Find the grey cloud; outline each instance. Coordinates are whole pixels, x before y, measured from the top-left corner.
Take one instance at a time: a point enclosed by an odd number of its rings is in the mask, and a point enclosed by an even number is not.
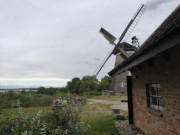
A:
[[[91,75],[93,71],[97,68],[108,52],[114,48],[98,32],[101,26],[103,27],[111,32],[114,36],[119,37],[136,10],[139,6],[140,2],[128,0],[126,2],[121,0],[121,1],[114,0],[110,1],[98,0],[79,0],[75,1],[57,0],[52,1],[46,0],[15,0],[17,1],[9,0],[10,1],[2,0],[0,6],[0,29],[1,33],[0,34],[0,77],[9,78],[63,78],[67,79],[76,76],[81,77],[85,75]],[[141,27],[136,26],[134,32],[139,34],[138,38],[142,41],[149,36],[143,33],[151,34],[154,27],[159,25],[159,22],[154,21],[147,27],[147,23],[151,21],[152,18],[145,16],[145,19],[140,21],[142,22]],[[113,55],[98,76],[100,78],[107,74],[114,66],[115,57]],[[173,6],[169,9],[172,11],[175,6]],[[156,15],[161,16],[157,11]]]
[[[165,4],[172,2],[175,2],[179,0],[151,0],[146,3],[147,9],[148,10],[155,10],[162,5]]]
[[[100,58],[95,58],[95,61],[100,61]]]
[[[95,65],[95,64],[88,62],[90,61],[87,61],[83,62],[83,63],[90,66]]]

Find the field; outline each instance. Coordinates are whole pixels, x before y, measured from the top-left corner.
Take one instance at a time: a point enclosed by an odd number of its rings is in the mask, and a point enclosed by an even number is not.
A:
[[[32,107],[22,108],[23,112],[24,113],[28,115],[30,117],[34,117],[37,113],[38,111],[42,111],[42,115],[43,115],[51,111],[50,107],[48,106],[44,107]],[[17,109],[15,108],[11,109],[2,109],[2,114],[4,118],[10,117],[12,115],[16,115],[17,113]]]
[[[88,135],[118,135],[118,132],[114,124],[115,121],[112,118],[112,113],[109,105],[100,104],[92,102],[88,102],[82,109],[81,112],[80,112],[84,123],[90,125],[90,129],[88,131]],[[51,111],[52,111],[49,106],[45,107],[33,107],[23,108],[23,112],[31,117],[35,116],[38,111],[42,110],[42,115],[43,115]],[[17,113],[17,109],[2,109],[2,113],[3,117],[9,117],[10,115],[14,115]],[[120,100],[116,98],[118,97],[114,97],[111,99],[116,100],[114,99]],[[124,114],[127,115],[127,111],[123,111]],[[100,98],[100,99],[104,99],[102,95]]]

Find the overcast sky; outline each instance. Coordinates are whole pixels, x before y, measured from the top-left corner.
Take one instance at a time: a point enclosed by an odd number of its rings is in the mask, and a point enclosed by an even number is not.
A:
[[[113,48],[99,33],[99,29],[103,27],[118,38],[121,34],[129,22],[140,5],[142,3],[146,4],[147,7],[138,24],[131,35],[128,41],[129,43],[131,37],[135,35],[138,37],[141,45],[150,35],[179,4],[180,0],[148,0],[140,0],[136,1],[128,0],[0,0],[0,83],[1,87],[4,85],[38,86],[65,86],[67,81],[72,79],[74,77],[79,77],[81,78],[86,75],[91,75],[104,58]],[[112,56],[106,64],[98,76],[98,78],[101,78],[107,74],[114,66],[115,56]]]

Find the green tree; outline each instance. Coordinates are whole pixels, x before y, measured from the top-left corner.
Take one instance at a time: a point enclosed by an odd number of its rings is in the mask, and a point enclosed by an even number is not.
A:
[[[55,92],[59,90],[56,88],[51,87],[46,89],[46,93],[45,94],[49,95],[53,95],[57,93]]]
[[[80,90],[80,92],[89,91],[96,90],[99,82],[98,81],[96,77],[94,76],[84,76],[81,81]]]
[[[67,93],[68,91],[68,89],[66,88],[61,88],[60,91],[61,92]]]
[[[37,93],[42,94],[48,95],[52,95],[56,94],[57,93],[55,92],[60,90],[58,88],[54,88],[52,87],[48,88],[40,87],[39,89],[38,87]]]
[[[103,76],[105,77],[100,80],[102,81],[106,81],[110,83],[111,83],[111,79],[112,80],[110,76]]]
[[[70,91],[72,93],[77,92],[75,93],[79,93],[80,83],[81,85],[81,80],[77,77],[76,77],[71,80],[73,81],[69,81],[67,84],[66,89]]]
[[[17,94],[12,90],[9,90],[6,94],[8,98],[12,98],[13,99],[17,98]]]
[[[72,81],[68,81],[70,82],[67,82],[67,87],[66,85],[67,90],[71,92],[73,90]]]
[[[98,91],[100,91],[110,89],[111,77],[107,76],[105,76],[105,77],[101,79],[101,81],[98,86]]]
[[[26,92],[24,88],[21,93],[21,94],[25,94]]]
[[[106,90],[110,88],[110,83],[107,81],[101,81],[98,86],[98,91]]]
[[[74,78],[72,79],[73,91],[77,93],[79,93],[80,83],[81,85],[81,80],[80,79],[76,77],[77,78]]]
[[[46,89],[44,87],[40,87],[39,89],[38,87],[37,93],[41,94],[45,94],[46,93]]]

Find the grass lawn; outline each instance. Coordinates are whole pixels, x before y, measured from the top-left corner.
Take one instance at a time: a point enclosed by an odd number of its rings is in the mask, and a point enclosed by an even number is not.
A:
[[[86,119],[85,123],[89,124],[91,127],[88,131],[88,135],[119,135],[119,134],[114,124],[114,119],[113,121],[112,116],[108,115],[107,116],[103,115],[105,116],[100,116],[96,118],[90,119]]]
[[[105,95],[99,95],[101,96],[96,96],[92,97],[92,99],[96,99],[105,100],[118,101],[123,100],[127,100],[127,96],[112,96],[108,97]]]
[[[90,125],[91,127],[88,132],[88,135],[117,135],[119,134],[114,124],[115,121],[112,118],[112,112],[109,105],[100,104],[92,102],[88,102],[86,106],[84,108],[81,114],[82,114],[83,120],[85,123]]]
[[[24,111],[22,112],[26,114],[30,117],[32,117],[36,115],[38,111],[42,110],[40,111],[42,111],[42,115],[43,115],[51,111],[50,107],[48,106],[44,106],[46,107],[29,107],[21,109]],[[4,118],[9,117],[12,115],[15,115],[13,116],[17,115],[17,108],[14,108],[10,109],[2,109],[2,114]]]

